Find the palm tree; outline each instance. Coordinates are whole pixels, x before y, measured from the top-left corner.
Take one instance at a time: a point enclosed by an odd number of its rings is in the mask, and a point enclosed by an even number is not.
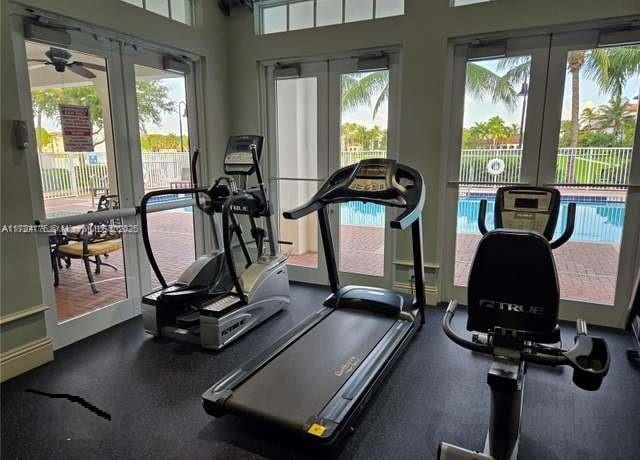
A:
[[[598,116],[598,120],[602,125],[604,127],[609,127],[613,129],[613,133],[617,141],[622,140],[624,134],[623,129],[625,121],[634,119],[633,115],[627,111],[628,100],[621,97],[615,97],[610,100],[608,105],[599,106]]]
[[[499,70],[508,69],[504,75],[500,76],[482,65],[472,62],[467,63],[466,85],[469,92],[476,97],[483,100],[488,97],[494,102],[501,102],[511,109],[516,107],[518,100],[518,86],[528,78],[530,62],[530,57],[506,58],[498,66]],[[362,74],[342,74],[342,97],[341,102],[343,111],[355,109],[364,105],[370,106],[374,99],[372,118],[375,118],[383,104],[388,100],[389,92],[389,73],[386,69]]]

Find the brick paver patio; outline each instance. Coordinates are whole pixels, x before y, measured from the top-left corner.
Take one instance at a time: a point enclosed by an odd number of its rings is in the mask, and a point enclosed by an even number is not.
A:
[[[610,305],[614,303],[616,277],[619,254],[619,245],[610,243],[578,242],[569,241],[554,252],[561,290],[561,294],[563,298]],[[466,286],[469,272],[472,263],[476,248],[481,236],[477,234],[458,233],[456,243],[455,278],[455,285]]]
[[[613,244],[582,242],[569,242],[555,252],[563,297],[606,304],[613,304],[619,247]],[[129,273],[125,270],[122,251],[109,255],[105,261],[118,267],[117,271],[104,266],[100,274],[94,274],[99,294],[92,294],[83,264],[78,260],[73,260],[70,268],[63,267],[60,271],[60,282],[55,291],[59,322],[117,302],[126,298],[126,284],[137,283],[132,269]],[[168,281],[176,279],[194,259],[193,222],[191,213],[179,210],[149,214],[151,240],[161,269]],[[384,228],[349,225],[342,225],[340,229],[340,254],[339,267],[340,271],[382,276],[384,268]],[[469,270],[480,236],[476,234],[458,234],[454,281],[458,285],[466,285]],[[317,253],[310,252],[299,255],[290,255],[288,262],[292,265],[317,267]],[[47,209],[63,209],[69,206],[69,200],[48,200]],[[90,201],[83,200],[75,205],[90,209]],[[152,286],[160,286],[152,274]]]

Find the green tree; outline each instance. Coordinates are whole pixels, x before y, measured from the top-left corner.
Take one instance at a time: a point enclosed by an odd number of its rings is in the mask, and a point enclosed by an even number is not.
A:
[[[161,114],[164,112],[172,112],[175,108],[175,102],[170,99],[168,92],[168,87],[160,81],[152,80],[140,80],[136,82],[136,92],[138,108],[138,114],[140,130],[145,133],[147,133],[146,124],[151,123],[155,125],[159,125],[161,121]]]
[[[601,126],[611,128],[615,139],[622,141],[624,137],[624,129],[625,121],[630,121],[635,120],[635,116],[627,111],[628,100],[618,96],[613,97],[608,104],[599,107],[597,119],[601,125]]]
[[[37,90],[32,90],[32,97],[33,111],[36,118],[36,128],[38,132],[42,127],[42,117],[59,119],[59,104],[70,104],[88,106],[91,114],[91,119],[95,129],[93,135],[98,135],[103,129],[103,118],[102,103],[95,86],[91,85]],[[142,132],[146,133],[146,124],[151,123],[158,125],[161,120],[162,112],[169,112],[174,110],[175,104],[169,97],[168,87],[161,81],[154,80],[144,81],[136,81],[136,91],[138,106],[139,125]],[[105,141],[101,140],[98,144]]]
[[[40,139],[37,134],[42,132],[42,116],[50,118],[57,116],[59,103],[61,96],[61,89],[48,89],[46,90],[36,90],[32,91],[32,107],[33,113],[36,119],[36,135],[38,142],[38,148],[41,148]]]

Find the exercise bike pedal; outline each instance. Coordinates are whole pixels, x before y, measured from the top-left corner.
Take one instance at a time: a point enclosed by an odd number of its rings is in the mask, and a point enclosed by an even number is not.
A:
[[[176,317],[176,324],[181,327],[190,327],[194,326],[198,324],[200,319],[200,311],[192,311],[187,313],[186,313]]]

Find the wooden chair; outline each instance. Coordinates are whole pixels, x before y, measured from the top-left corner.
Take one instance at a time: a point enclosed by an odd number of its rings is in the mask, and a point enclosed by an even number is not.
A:
[[[99,274],[102,266],[107,266],[117,271],[117,267],[103,261],[102,257],[108,257],[110,253],[122,250],[123,246],[121,233],[117,230],[116,226],[121,224],[121,219],[99,220],[92,223],[84,225],[82,231],[73,237],[74,241],[56,248],[56,257],[67,259],[82,259],[90,283],[91,289],[94,294],[98,293],[90,264],[95,264],[95,274]],[[117,195],[101,195],[95,214],[112,209],[119,209],[119,199]]]

